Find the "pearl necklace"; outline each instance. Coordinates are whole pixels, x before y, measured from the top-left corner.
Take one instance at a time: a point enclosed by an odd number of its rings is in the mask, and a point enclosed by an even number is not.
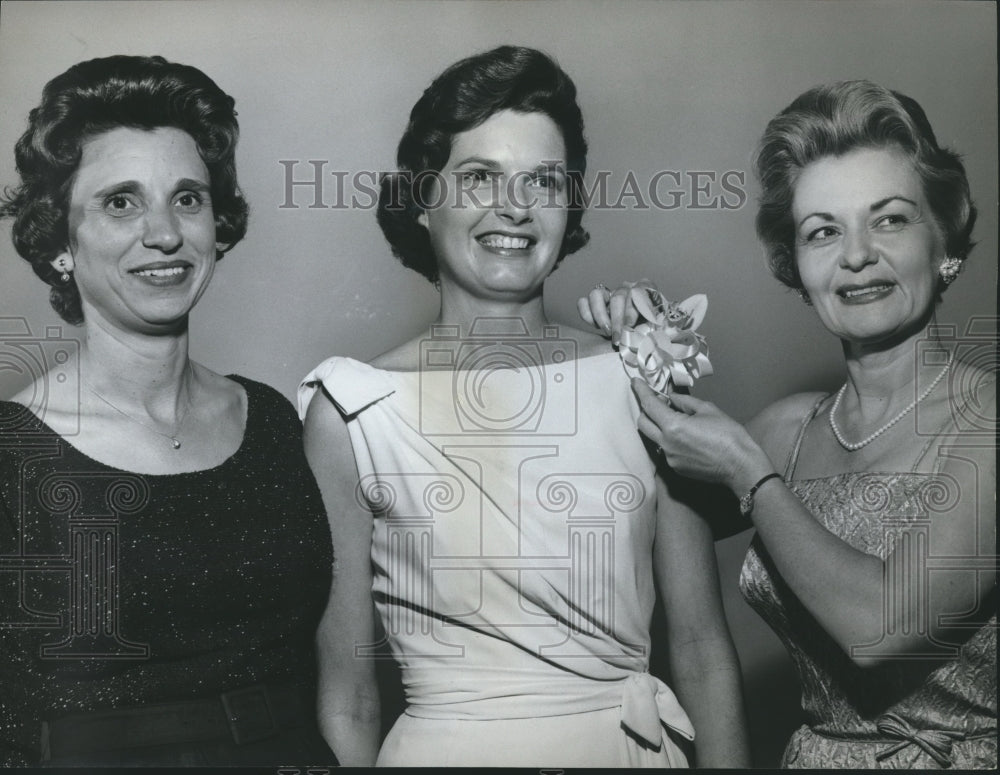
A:
[[[85,382],[84,383],[88,390],[109,407],[132,422],[141,426],[154,433],[170,440],[174,450],[181,448],[182,444],[178,437],[182,426],[187,416],[190,406],[190,395],[189,395],[183,412],[177,424],[173,433],[167,433],[160,431],[148,424],[137,419],[130,414],[121,409],[100,394]]]
[[[912,402],[886,424],[859,442],[853,443],[847,442],[836,424],[834,415],[838,408],[847,387],[847,381],[838,392],[828,417],[830,427],[837,440],[843,448],[853,452],[866,446],[891,428],[916,407],[920,402],[926,398],[944,377],[952,365],[953,356],[950,352],[947,364],[925,390]]]

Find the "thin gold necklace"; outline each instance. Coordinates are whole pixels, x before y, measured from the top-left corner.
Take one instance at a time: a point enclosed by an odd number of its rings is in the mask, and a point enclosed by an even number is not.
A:
[[[146,423],[139,420],[117,406],[99,393],[84,380],[84,384],[91,393],[112,409],[127,419],[136,424],[141,426],[154,433],[170,440],[173,450],[181,449],[182,443],[178,437],[184,422],[188,414],[190,407],[190,391],[189,391],[183,412],[175,427],[173,433],[166,433],[161,431]]]

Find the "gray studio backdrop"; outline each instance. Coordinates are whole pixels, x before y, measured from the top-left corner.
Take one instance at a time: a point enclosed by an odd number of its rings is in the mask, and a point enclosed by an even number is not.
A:
[[[866,77],[913,96],[924,106],[941,142],[963,152],[981,214],[972,261],[945,298],[940,318],[961,334],[972,317],[996,315],[997,245],[997,124],[996,9],[988,2],[790,2],[586,2],[360,2],[209,1],[203,2],[4,2],[0,11],[0,186],[15,181],[12,148],[45,81],[79,60],[116,53],[158,54],[202,68],[236,99],[243,133],[238,158],[241,183],[253,209],[248,236],[222,263],[193,320],[194,356],[220,373],[238,372],[271,384],[292,398],[299,378],[331,353],[366,359],[415,334],[436,312],[436,294],[426,281],[398,265],[385,246],[370,206],[371,173],[390,168],[409,109],[433,76],[457,58],[507,42],[540,47],[556,57],[578,85],[590,146],[590,179],[606,175],[609,206],[585,216],[593,241],[555,272],[546,289],[554,317],[573,322],[576,298],[597,283],[650,277],[677,299],[699,291],[710,296],[705,325],[716,373],[695,390],[742,420],[791,390],[836,388],[841,381],[838,347],[797,298],[770,278],[752,228],[756,190],[748,167],[753,146],[769,118],[805,89],[820,82]],[[797,716],[797,697],[784,652],[771,633],[739,597],[736,580],[749,533],[719,543],[727,610],[743,661],[757,765],[772,765]],[[14,252],[4,223],[0,249],[0,317],[26,320],[34,337],[61,323],[48,307],[46,290]],[[17,369],[0,368],[0,395],[7,396],[25,380]],[[287,181],[311,179],[318,168],[324,183],[317,208],[314,189]]]

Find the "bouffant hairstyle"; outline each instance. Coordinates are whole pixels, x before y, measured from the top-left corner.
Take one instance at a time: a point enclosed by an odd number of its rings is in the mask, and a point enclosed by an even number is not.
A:
[[[860,148],[898,147],[909,156],[920,178],[934,218],[945,235],[947,255],[964,261],[973,246],[971,235],[976,216],[964,167],[956,153],[940,147],[923,109],[915,100],[866,80],[853,80],[818,86],[805,92],[768,123],[753,161],[762,192],[756,223],[758,235],[764,244],[772,273],[785,285],[801,290],[802,285],[795,259],[795,229],[792,213],[794,188],[802,168],[825,156],[839,156]]]
[[[64,281],[50,263],[69,247],[68,215],[72,185],[85,142],[100,133],[121,127],[151,130],[171,126],[191,135],[208,170],[216,229],[217,259],[234,246],[246,233],[248,208],[236,181],[235,152],[239,131],[233,99],[196,67],[169,62],[160,56],[121,56],[94,59],[76,64],[46,83],[40,104],[29,112],[28,127],[14,147],[20,184],[0,199],[0,215],[13,217],[12,239],[17,252],[30,263],[36,274],[51,287],[50,302],[58,314],[71,324],[84,322],[79,293],[74,280]]]
[[[456,62],[435,79],[414,106],[397,152],[397,172],[382,176],[377,220],[395,255],[406,266],[437,282],[438,268],[427,231],[417,220],[423,211],[420,204],[430,202],[427,188],[447,163],[455,135],[478,126],[500,111],[509,110],[525,113],[543,113],[559,127],[566,147],[568,213],[567,226],[559,253],[559,260],[583,247],[590,237],[581,224],[584,210],[582,186],[587,150],[581,111],[576,100],[576,87],[568,75],[546,54],[528,47],[503,46]]]

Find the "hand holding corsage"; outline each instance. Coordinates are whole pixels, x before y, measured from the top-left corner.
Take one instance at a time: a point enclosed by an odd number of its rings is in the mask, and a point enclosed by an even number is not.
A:
[[[642,378],[653,390],[663,395],[669,395],[673,386],[690,387],[696,378],[714,373],[708,357],[708,347],[705,338],[697,332],[707,310],[707,297],[703,294],[696,294],[678,303],[667,301],[651,282],[644,280],[637,283],[628,283],[629,300],[639,315],[640,322],[633,326],[623,325],[618,346],[623,363],[630,376]]]

